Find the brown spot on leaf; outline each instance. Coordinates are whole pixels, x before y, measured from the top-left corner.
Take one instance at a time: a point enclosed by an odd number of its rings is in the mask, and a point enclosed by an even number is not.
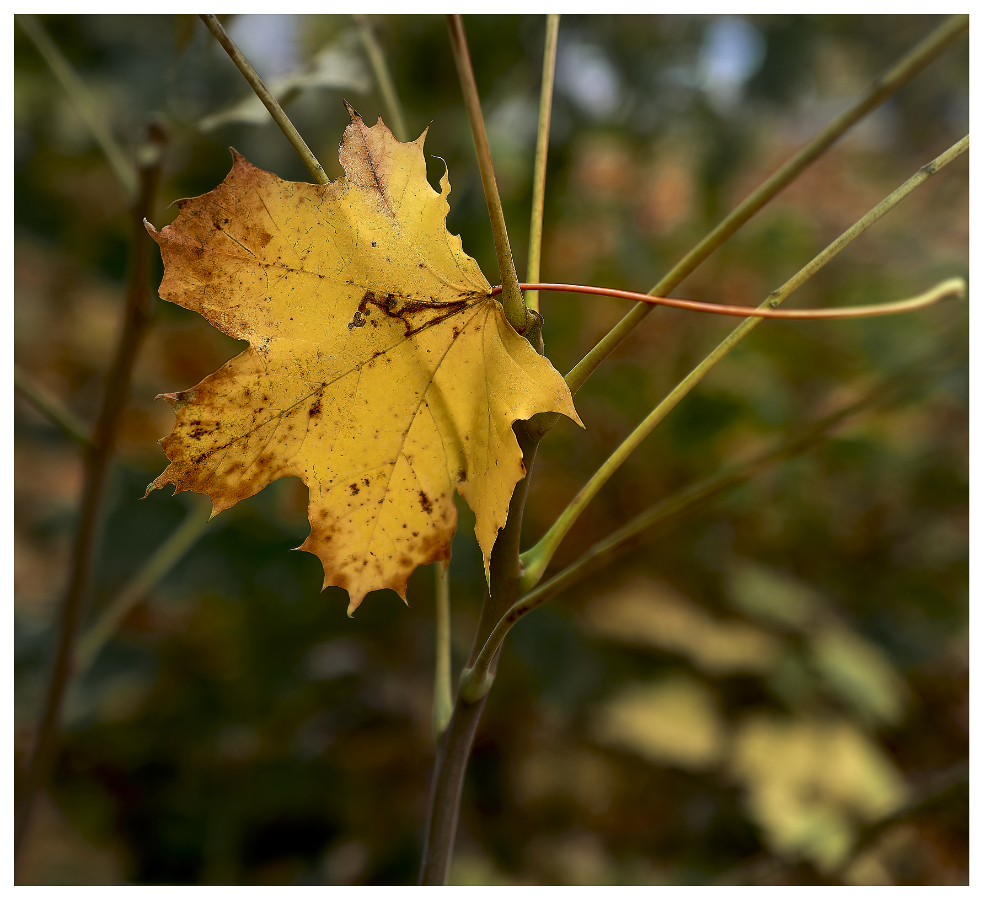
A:
[[[356,496],[359,492],[359,488],[356,482],[349,485],[349,489],[352,496]]]
[[[421,507],[428,515],[432,513],[432,504],[425,492],[421,491],[419,493],[419,500]]]

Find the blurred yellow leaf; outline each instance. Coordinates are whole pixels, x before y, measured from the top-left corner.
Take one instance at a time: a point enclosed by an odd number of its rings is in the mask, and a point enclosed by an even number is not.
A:
[[[811,638],[810,646],[813,663],[829,687],[866,721],[875,725],[896,725],[903,719],[907,689],[904,681],[885,654],[877,647],[846,628],[834,626],[823,629]]]
[[[594,718],[594,735],[599,742],[633,752],[654,763],[696,770],[706,769],[717,763],[722,753],[724,741],[724,727],[709,691],[693,679],[680,677],[645,685],[632,685],[623,689],[600,708]]]
[[[165,270],[160,296],[199,313],[227,335],[249,341],[249,348],[189,391],[163,395],[178,416],[174,430],[161,444],[171,463],[147,490],[169,485],[210,495],[215,515],[283,476],[298,476],[308,486],[311,533],[301,548],[320,557],[326,586],[335,584],[350,592],[350,614],[370,590],[390,587],[405,598],[407,579],[417,566],[448,558],[456,524],[455,487],[473,509],[486,568],[514,488],[525,472],[512,424],[540,412],[559,411],[579,422],[563,377],[510,327],[478,266],[446,230],[450,184],[445,173],[439,195],[427,182],[422,140],[400,144],[381,120],[370,129],[350,107],[352,119],[339,150],[346,176],[326,186],[286,182],[235,155],[231,174],[212,193],[179,202],[180,216],[161,232],[147,228],[162,248]]]
[[[731,771],[746,787],[749,813],[762,829],[767,842],[777,854],[810,859],[820,870],[831,871],[843,861],[855,837],[855,823],[885,816],[904,801],[907,790],[903,779],[882,751],[854,725],[846,720],[807,718],[785,720],[760,715],[743,723],[735,736],[730,762]]]
[[[718,619],[668,586],[645,578],[638,578],[608,594],[596,597],[584,611],[584,620],[589,630],[598,636],[637,646],[651,647],[690,658],[697,667],[712,675],[736,672],[767,672],[775,663],[781,646],[779,640],[766,632],[740,621]]]

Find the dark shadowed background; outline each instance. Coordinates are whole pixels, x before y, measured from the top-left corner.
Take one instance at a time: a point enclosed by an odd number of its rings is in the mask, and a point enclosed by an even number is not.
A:
[[[508,639],[471,760],[451,881],[461,884],[968,883],[968,553],[968,304],[955,303],[883,321],[764,323],[642,445],[588,510],[557,555],[554,572],[646,507],[892,378],[898,390],[806,453],[774,466],[527,617]],[[28,836],[25,879],[38,884],[403,884],[416,880],[433,749],[430,715],[434,639],[432,573],[422,569],[411,579],[406,607],[393,592],[372,593],[349,621],[342,590],[322,592],[319,560],[293,549],[307,536],[305,487],[289,478],[216,518],[185,556],[149,590],[70,693],[55,774]],[[561,20],[546,210],[542,279],[647,290],[707,231],[875,78],[940,22],[941,17],[568,17]],[[83,422],[93,422],[120,323],[130,242],[123,195],[78,114],[23,31],[15,27],[15,362]],[[128,152],[157,115],[171,134],[156,226],[174,219],[172,200],[211,190],[230,169],[229,145],[285,179],[310,177],[210,33],[192,16],[50,16],[41,21],[94,94],[99,111]],[[678,296],[756,304],[877,202],[968,131],[968,45],[964,37],[838,144],[680,287]],[[91,624],[188,514],[204,519],[210,504],[200,495],[141,494],[167,462],[156,443],[174,419],[155,394],[189,388],[241,349],[194,314],[162,302],[138,363],[106,504],[106,523],[87,622]],[[18,393],[15,408],[16,753],[20,764],[29,750],[48,671],[55,615],[65,588],[83,473],[80,451]],[[658,310],[576,396],[586,432],[562,421],[541,447],[523,528],[530,545],[631,427],[736,324],[734,320]],[[927,183],[805,286],[790,307],[899,300],[968,270],[968,160],[964,156]],[[288,112],[333,179],[348,99],[370,124],[384,109],[351,17],[281,15],[226,18],[229,31],[268,82],[291,78]],[[430,181],[450,169],[450,227],[494,284],[499,281],[477,166],[442,17],[373,17],[414,137],[426,127]],[[465,20],[517,264],[524,275],[544,18],[474,16]],[[546,354],[565,373],[629,307],[619,299],[544,295]],[[484,586],[471,515],[463,503],[451,567],[455,672],[468,652]]]

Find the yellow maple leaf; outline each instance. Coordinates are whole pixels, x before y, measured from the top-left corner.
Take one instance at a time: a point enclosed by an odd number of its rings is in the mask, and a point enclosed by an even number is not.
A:
[[[349,615],[371,589],[393,588],[405,599],[407,578],[417,566],[450,558],[450,542],[456,527],[455,487],[473,509],[487,574],[492,545],[506,520],[511,494],[525,471],[511,424],[545,410],[563,413],[580,423],[560,373],[511,328],[478,265],[446,229],[450,184],[445,172],[439,195],[427,181],[422,141],[399,143],[381,120],[369,129],[354,111],[339,151],[346,176],[326,186],[288,182],[255,167],[235,152],[232,171],[216,189],[199,197],[178,201],[179,218],[159,232],[147,223],[166,264],[159,296],[198,312],[227,335],[249,341],[250,347],[190,390],[163,395],[178,416],[173,432],[161,442],[170,464],[147,491],[169,484],[211,496],[214,515],[284,476],[298,476],[308,485],[311,533],[300,548],[318,555],[325,569],[324,587],[335,584],[350,592]]]

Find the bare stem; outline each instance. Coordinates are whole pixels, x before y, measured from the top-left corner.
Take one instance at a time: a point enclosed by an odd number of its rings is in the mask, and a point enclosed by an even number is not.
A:
[[[74,105],[80,117],[102,150],[128,202],[133,202],[138,188],[138,180],[135,167],[117,143],[98,110],[98,106],[91,93],[68,60],[49,36],[39,20],[33,15],[18,15],[17,20],[25,34],[29,37]]]
[[[627,458],[668,414],[705,376],[761,323],[763,317],[755,316],[746,319],[735,329],[668,394],[607,459],[573,499],[569,505],[535,546],[521,555],[524,567],[521,583],[522,590],[529,590],[539,582],[552,556],[579,516],[604,485]],[[914,190],[968,148],[969,140],[967,136],[920,170],[828,246],[781,287],[768,296],[758,309],[762,311],[775,308],[852,242]],[[917,303],[964,291],[962,279],[949,279],[926,294],[914,299]]]
[[[504,215],[482,113],[463,23],[459,15],[448,15],[447,18],[453,54],[469,120],[495,243],[501,281],[503,286],[502,302],[508,321],[519,334],[525,334],[531,324],[521,293],[510,246]]]
[[[540,274],[547,160],[556,53],[560,17],[557,13],[547,15],[536,149],[533,182],[533,192],[527,266],[527,282],[539,282]],[[537,289],[525,294],[526,306],[535,311],[539,312],[539,297]]]
[[[386,111],[386,117],[397,140],[404,142],[410,139],[402,107],[382,49],[372,29],[368,16],[361,14],[353,14],[363,46],[374,74]]]
[[[148,285],[152,255],[156,249],[145,237],[143,219],[153,215],[165,136],[159,128],[152,126],[140,173],[140,192],[132,212],[131,267],[127,292],[125,318],[114,361],[107,375],[103,400],[93,439],[94,449],[87,459],[86,475],[68,587],[59,615],[59,631],[56,653],[39,726],[15,812],[15,860],[19,858],[36,796],[46,782],[54,761],[57,746],[59,718],[63,699],[72,674],[75,637],[85,605],[101,529],[101,513],[106,485],[120,421],[128,402],[132,370],[143,338],[151,321],[154,308],[154,296]]]
[[[433,564],[435,580],[435,617],[436,621],[435,676],[433,714],[433,727],[435,739],[438,744],[451,719],[454,704],[451,685],[451,631],[449,585],[448,572],[443,562]]]
[[[269,112],[308,169],[317,184],[328,184],[329,180],[322,167],[297,130],[258,74],[226,32],[221,24],[214,15],[201,14],[200,18],[225,50]]]
[[[706,259],[784,188],[796,178],[850,128],[876,108],[905,84],[955,40],[969,30],[969,18],[963,14],[951,17],[906,55],[890,70],[881,76],[841,114],[797,152],[794,156],[746,199],[654,286],[650,293],[659,296],[667,296]],[[573,393],[577,392],[601,363],[652,311],[652,306],[639,305],[634,308],[598,342],[566,376],[567,383]]]
[[[91,450],[93,445],[91,439],[88,435],[86,426],[72,413],[46,391],[26,372],[14,362],[14,387],[68,437],[86,451]]]

